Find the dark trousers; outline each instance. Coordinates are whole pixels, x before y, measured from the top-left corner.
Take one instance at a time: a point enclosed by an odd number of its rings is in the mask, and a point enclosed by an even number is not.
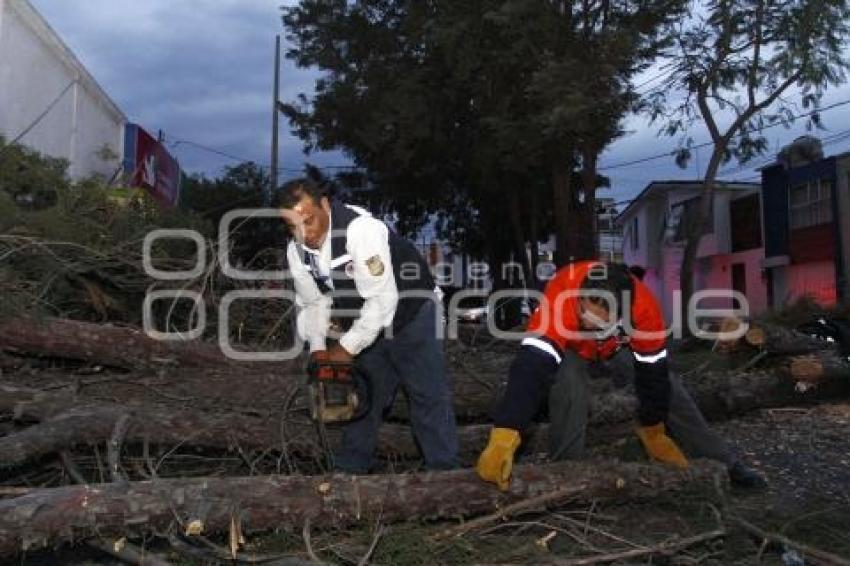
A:
[[[589,372],[589,362],[568,349],[554,377],[549,396],[550,429],[549,433],[550,455],[555,460],[579,458],[583,453],[590,407]],[[670,435],[688,456],[710,458],[731,466],[737,459],[730,447],[706,422],[701,412],[679,378],[670,372],[671,396],[666,424]],[[609,374],[620,385],[634,380],[634,368],[633,355],[628,348],[623,348],[609,360],[602,362],[602,370]]]
[[[441,313],[434,301],[427,301],[419,310],[413,319],[391,338],[380,338],[369,348],[356,357],[356,362],[370,380],[372,391],[372,404],[369,413],[360,420],[344,425],[341,443],[334,452],[334,469],[350,473],[368,473],[372,465],[379,429],[386,412],[391,406],[400,386],[407,395],[413,432],[428,469],[451,469],[459,466],[456,423],[452,405],[451,382],[444,363],[443,340],[437,340],[437,325],[441,323]]]

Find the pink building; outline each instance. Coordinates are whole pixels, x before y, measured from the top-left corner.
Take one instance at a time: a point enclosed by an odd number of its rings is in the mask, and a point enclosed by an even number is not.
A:
[[[758,314],[768,307],[766,280],[762,265],[764,254],[761,214],[761,187],[759,183],[719,182],[715,189],[712,214],[698,248],[694,289],[738,290],[748,298],[750,314]],[[680,268],[683,254],[685,225],[697,214],[702,187],[702,181],[658,181],[650,183],[618,217],[617,222],[623,229],[623,261],[629,265],[639,265],[646,270],[645,281],[660,300],[666,317],[669,323],[680,301]],[[730,298],[705,299],[699,306],[705,308],[732,307]]]
[[[825,305],[850,300],[850,281],[847,274],[850,261],[850,194],[850,152],[824,158],[821,142],[815,138],[803,136],[782,150],[775,163],[762,169],[762,193],[765,245],[765,257],[762,264],[765,269],[770,307],[780,307],[805,295]]]

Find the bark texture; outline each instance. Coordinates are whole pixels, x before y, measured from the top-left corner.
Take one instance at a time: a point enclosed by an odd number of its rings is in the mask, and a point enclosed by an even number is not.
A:
[[[100,484],[39,490],[17,498],[0,501],[0,556],[8,557],[35,546],[50,545],[85,537],[167,530],[180,520],[182,529],[203,507],[202,532],[226,532],[234,515],[239,517],[244,532],[273,529],[300,530],[308,519],[314,527],[341,527],[361,523],[371,524],[379,515],[384,522],[463,517],[495,511],[498,506],[560,489],[569,484],[580,488],[575,501],[644,499],[679,490],[708,490],[725,483],[723,466],[710,462],[695,462],[686,472],[657,465],[604,462],[565,462],[546,465],[517,466],[509,492],[503,493],[480,480],[473,470],[368,476],[268,476],[159,480],[147,482]]]

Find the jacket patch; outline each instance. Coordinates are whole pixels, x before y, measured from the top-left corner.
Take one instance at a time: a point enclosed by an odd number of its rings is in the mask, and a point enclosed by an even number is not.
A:
[[[385,268],[383,263],[379,256],[375,255],[366,260],[365,263],[368,269],[370,274],[377,277],[383,275]]]

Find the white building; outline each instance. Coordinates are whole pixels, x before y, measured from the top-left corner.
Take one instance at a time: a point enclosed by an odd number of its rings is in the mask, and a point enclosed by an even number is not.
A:
[[[694,277],[694,290],[736,290],[747,297],[751,314],[761,313],[767,306],[767,290],[761,263],[764,255],[760,192],[760,183],[718,182],[714,191],[711,216],[707,220],[706,232],[702,237],[698,246]],[[653,181],[619,215],[617,222],[623,229],[623,261],[629,265],[640,266],[646,270],[644,281],[660,299],[668,323],[677,310],[677,298],[680,294],[680,269],[685,245],[685,227],[694,220],[698,210],[703,185],[702,181],[680,181]],[[730,308],[730,300],[719,298],[700,303],[700,308]]]
[[[70,178],[78,179],[97,174],[110,179],[121,165],[125,116],[56,33],[27,0],[0,0],[0,134],[9,142],[20,136],[19,143],[49,156],[68,159]]]

